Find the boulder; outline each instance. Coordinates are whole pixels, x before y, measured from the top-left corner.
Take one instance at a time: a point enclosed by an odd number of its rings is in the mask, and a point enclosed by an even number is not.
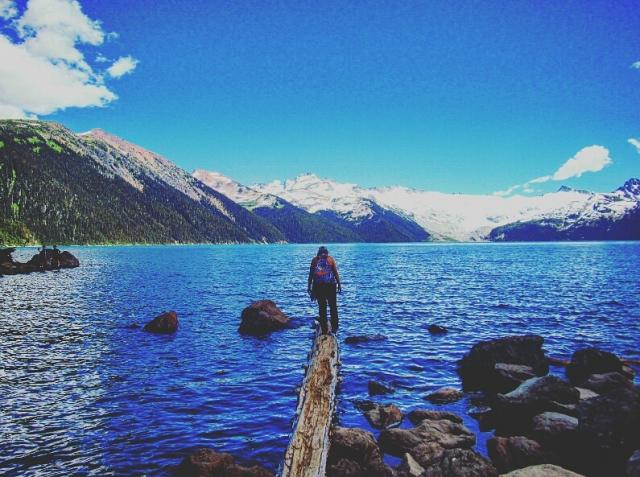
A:
[[[68,251],[64,251],[59,254],[58,260],[58,264],[59,268],[74,268],[79,267],[79,260]]]
[[[443,404],[455,402],[459,400],[463,397],[464,393],[456,388],[450,387],[444,387],[437,390],[436,391],[425,396],[425,399],[435,404]]]
[[[252,303],[241,312],[241,323],[239,329],[241,334],[256,336],[263,336],[275,331],[284,329],[290,327],[290,318],[282,312],[272,300],[260,300]]]
[[[618,388],[633,388],[633,382],[628,379],[620,372],[607,372],[609,373],[595,374],[591,375],[588,379],[581,384],[581,387],[585,388],[599,394],[604,394]]]
[[[532,367],[525,365],[502,363],[496,363],[494,367],[493,380],[491,387],[492,391],[502,393],[510,392],[519,386],[523,382],[529,379],[536,377],[536,375]]]
[[[370,396],[377,395],[393,393],[395,389],[385,384],[378,382],[374,380],[369,380],[368,385],[368,392]]]
[[[385,405],[385,406],[376,404],[371,409],[367,410],[364,414],[371,426],[377,429],[382,429],[397,426],[402,422],[404,416],[400,409],[396,406],[392,404]]]
[[[179,324],[177,314],[175,311],[167,311],[157,316],[151,321],[144,326],[144,330],[147,331],[160,334],[169,334],[174,333],[178,330]]]
[[[578,419],[572,416],[555,412],[544,412],[534,417],[532,421],[532,431],[534,436],[542,443],[556,443],[563,444],[574,438],[574,435],[578,427]]]
[[[379,334],[371,334],[369,335],[358,335],[350,336],[345,339],[345,344],[357,344],[370,342],[375,341],[383,341],[387,339],[387,337],[383,335]]]
[[[636,449],[640,448],[640,391],[636,389],[618,388],[604,395],[581,401],[578,405],[578,418],[577,439],[581,447],[580,460],[576,462],[576,469],[584,471],[594,475],[623,475],[628,458]]]
[[[424,477],[497,477],[498,474],[494,466],[486,459],[475,451],[468,449],[454,448],[456,449],[446,449],[442,452],[441,456],[425,468]]]
[[[583,475],[570,471],[556,465],[548,464],[541,464],[539,465],[531,466],[513,471],[503,475],[500,477],[584,477]]]
[[[397,428],[384,430],[380,433],[379,442],[381,449],[385,452],[400,457],[406,452],[412,453],[412,449],[424,442],[438,445],[443,448],[468,448],[475,445],[475,435],[463,425],[442,419],[444,420],[424,420],[417,426],[411,429],[401,429]]]
[[[429,333],[434,334],[445,334],[449,331],[446,327],[436,324],[432,324],[427,327]]]
[[[498,392],[493,387],[495,376],[495,364],[500,363],[525,365],[530,367],[536,376],[541,376],[548,373],[548,363],[542,349],[543,337],[535,335],[526,335],[522,336],[512,336],[478,343],[472,347],[471,351],[458,362],[457,370],[462,379],[463,389],[467,391],[480,390],[491,392]]]
[[[243,467],[234,463],[234,458],[230,454],[217,452],[212,449],[204,448],[200,448],[185,458],[176,469],[174,473],[175,477],[274,477],[274,474],[263,468],[258,466],[248,467]]]
[[[566,374],[572,384],[576,385],[580,385],[585,381],[593,374],[599,374],[611,372],[621,372],[623,365],[621,361],[615,354],[594,348],[587,348],[576,351],[572,356],[570,364],[566,367]]]
[[[626,473],[627,477],[640,477],[640,449],[634,452],[629,459],[627,463],[626,469]]]
[[[331,433],[331,442],[327,461],[328,477],[391,477],[392,471],[383,461],[383,456],[372,434],[362,429],[334,427]]]
[[[566,382],[554,376],[544,376],[525,381],[519,387],[507,394],[498,394],[495,398],[493,405],[493,416],[496,423],[496,427],[500,434],[517,435],[528,431],[533,416],[549,411],[572,413],[571,406],[579,402],[579,392]]]
[[[499,472],[504,473],[517,469],[538,464],[548,463],[554,458],[536,441],[523,436],[514,436],[512,437],[492,437],[487,442],[487,446],[488,454],[492,462]]]
[[[463,421],[461,417],[454,413],[445,411],[439,411],[419,409],[415,409],[408,414],[409,421],[416,426],[425,420],[448,420],[455,423],[462,424]]]

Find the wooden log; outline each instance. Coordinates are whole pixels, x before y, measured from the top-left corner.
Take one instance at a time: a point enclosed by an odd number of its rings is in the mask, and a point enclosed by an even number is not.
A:
[[[335,408],[335,391],[338,378],[338,369],[339,361],[337,339],[332,335],[323,335],[317,332],[315,338],[310,360],[299,395],[296,413],[297,419],[292,437],[286,452],[281,474],[281,477],[325,477],[326,464],[329,447],[329,432]]]

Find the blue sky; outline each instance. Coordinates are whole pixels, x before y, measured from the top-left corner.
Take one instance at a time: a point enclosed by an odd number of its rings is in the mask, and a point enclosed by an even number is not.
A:
[[[94,73],[104,107],[51,107],[39,118],[59,121],[77,131],[99,127],[162,154],[189,171],[198,168],[216,170],[247,184],[291,177],[306,171],[367,186],[400,185],[447,192],[490,193],[546,176],[552,177],[527,187],[537,193],[557,189],[561,184],[601,191],[612,190],[630,177],[640,175],[640,151],[627,140],[640,137],[640,69],[631,66],[640,59],[640,8],[637,2],[575,1],[448,2],[444,1],[328,2],[164,1],[80,1],[83,15],[98,22],[104,38],[73,43]],[[608,152],[594,159],[602,170],[554,181],[553,177],[561,166],[583,148],[602,145]],[[16,45],[27,40],[12,27],[28,6],[19,1],[0,32]],[[132,59],[129,70],[110,76],[105,70],[119,58]],[[36,6],[67,3],[71,0],[30,0]]]

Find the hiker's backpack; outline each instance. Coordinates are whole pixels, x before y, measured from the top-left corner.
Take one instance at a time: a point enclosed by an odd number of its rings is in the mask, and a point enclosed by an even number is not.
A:
[[[318,260],[316,262],[313,277],[315,283],[334,283],[334,278],[332,269],[328,261],[328,257],[318,257]]]

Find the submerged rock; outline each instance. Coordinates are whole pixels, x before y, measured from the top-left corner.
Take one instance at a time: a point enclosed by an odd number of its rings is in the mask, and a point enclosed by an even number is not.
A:
[[[514,436],[512,437],[492,437],[487,442],[487,448],[489,456],[491,460],[499,472],[504,473],[517,469],[538,464],[549,463],[552,458],[550,454],[544,450],[540,444],[536,441],[523,436]]]
[[[383,341],[387,339],[386,335],[376,334],[371,335],[358,335],[350,336],[345,339],[345,344],[358,344],[365,343],[373,341]]]
[[[370,396],[376,395],[387,394],[395,392],[395,389],[385,384],[378,382],[374,380],[369,380],[368,385],[368,392]]]
[[[443,404],[455,402],[459,400],[463,397],[464,393],[456,388],[450,387],[444,387],[437,390],[436,391],[425,396],[425,399],[435,404]]]
[[[263,336],[275,331],[281,330],[290,327],[290,318],[280,310],[274,302],[270,300],[260,300],[252,303],[241,312],[241,323],[239,329],[239,333],[255,336]]]
[[[382,453],[372,434],[362,429],[354,428],[333,427],[331,433],[331,440],[327,463],[327,476],[334,477],[344,477],[363,476],[374,477],[392,477],[392,471],[383,461]]]
[[[147,331],[160,334],[170,334],[176,332],[178,328],[179,324],[176,311],[168,311],[161,314],[156,317],[151,321],[145,325],[144,330]]]
[[[612,372],[622,372],[623,363],[615,354],[594,348],[587,348],[576,351],[572,356],[570,364],[566,367],[566,374],[572,384],[576,385],[580,385],[589,378],[590,375]]]
[[[445,334],[449,331],[446,327],[436,324],[432,324],[427,327],[429,333],[434,334]]]
[[[477,390],[482,390],[495,393],[499,391],[495,386],[496,375],[495,366],[499,363],[522,365],[529,366],[537,377],[548,373],[548,362],[542,349],[543,337],[535,335],[525,335],[523,336],[511,336],[488,341],[483,341],[473,346],[470,352],[459,361],[457,370],[462,379],[463,389],[468,391]]]
[[[393,404],[383,405],[374,404],[373,407],[365,411],[365,416],[370,424],[377,429],[383,429],[399,425],[402,421],[404,416],[400,409]]]
[[[178,477],[274,477],[274,474],[259,466],[247,467],[240,466],[234,463],[234,458],[230,454],[217,452],[212,449],[206,448],[200,448],[193,453],[186,457],[176,469],[174,475]]]

